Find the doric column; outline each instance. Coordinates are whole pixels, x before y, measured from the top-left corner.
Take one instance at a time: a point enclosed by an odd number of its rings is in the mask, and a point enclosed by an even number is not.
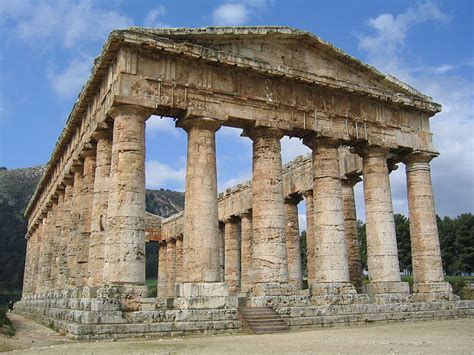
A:
[[[40,223],[37,230],[36,238],[35,259],[34,269],[33,270],[35,277],[33,284],[34,290],[34,294],[38,294],[42,292],[41,286],[42,284],[42,262],[43,256],[42,258],[43,240],[44,242],[43,233],[45,221],[45,217],[43,215],[38,223]]]
[[[216,164],[215,133],[220,124],[213,119],[201,117],[178,122],[180,126],[185,129],[188,135],[186,179],[184,223],[184,252],[183,283],[220,282],[219,257],[219,232],[217,202],[217,177]]]
[[[360,247],[358,238],[358,234],[355,199],[353,186],[358,182],[362,180],[357,176],[351,176],[342,180],[343,209],[346,243],[348,257],[349,275],[351,284],[355,287],[358,292],[362,292],[362,272],[360,256]]]
[[[79,230],[80,226],[79,222],[80,220],[82,195],[83,181],[83,166],[81,161],[77,161],[77,165],[73,165],[71,169],[74,175],[73,188],[73,194],[71,202],[71,221],[69,233],[70,237],[70,243],[68,249],[68,256],[67,258],[68,262],[67,284],[68,288],[74,288],[80,286],[79,277],[79,270],[77,260],[78,262],[79,245],[81,241]]]
[[[104,272],[104,281],[112,285],[144,285],[145,279],[145,121],[151,114],[140,106],[124,105],[111,108],[109,113],[114,119],[112,153],[110,175],[110,185],[107,215],[107,225]]]
[[[77,285],[83,287],[88,286],[89,277],[88,273],[89,249],[89,239],[91,231],[91,219],[93,200],[94,180],[96,165],[96,152],[95,148],[82,150],[81,156],[84,160],[83,181],[81,204],[81,211],[79,223],[79,229],[80,237],[78,252],[78,270],[80,274]]]
[[[54,248],[55,244],[56,228],[56,214],[58,205],[57,204],[57,195],[54,195],[51,200],[51,204],[50,208],[48,212],[48,220],[46,238],[46,245],[44,253],[45,255],[45,259],[43,265],[43,273],[44,291],[47,292],[54,290],[53,271],[53,256],[55,256]]]
[[[54,235],[53,244],[51,262],[51,269],[52,289],[58,290],[63,288],[62,281],[60,274],[60,265],[62,250],[61,248],[63,219],[64,197],[65,194],[63,189],[59,189],[57,192],[57,205],[55,215]]]
[[[338,149],[340,142],[332,139],[312,137],[305,140],[305,144],[309,146],[312,150],[313,174],[314,220],[315,250],[316,271],[315,282],[312,291],[313,295],[332,293],[340,294],[349,293],[356,293],[349,281],[349,275],[347,253],[345,238],[341,180]]]
[[[166,279],[167,291],[167,297],[176,297],[176,288],[175,284],[176,280],[176,239],[171,239],[167,241],[166,259],[166,273],[167,281]]]
[[[157,293],[157,297],[162,300],[167,298],[167,251],[166,242],[162,241],[159,244],[158,267]]]
[[[178,284],[182,282],[183,272],[183,239],[181,235],[177,237],[176,242],[176,284]]]
[[[412,261],[413,277],[413,291],[420,294],[427,293],[452,292],[451,286],[444,279],[434,201],[430,169],[430,161],[436,156],[428,153],[416,152],[405,156],[404,161],[406,167],[407,187],[410,229]]]
[[[303,289],[302,271],[301,248],[298,215],[298,204],[301,200],[300,195],[293,195],[285,199],[286,232],[285,230],[286,238],[288,264],[288,281],[290,285],[296,289]]]
[[[253,192],[252,213],[253,230],[252,247],[251,283],[256,287],[263,290],[256,290],[257,293],[265,292],[265,284],[271,288],[288,282],[288,275],[287,254],[285,236],[285,223],[284,202],[282,178],[281,146],[280,141],[282,134],[279,130],[270,128],[255,128],[245,133],[253,140],[253,159],[252,188]]]
[[[367,146],[356,150],[363,160],[363,179],[366,217],[367,259],[369,278],[368,292],[373,294],[384,293],[404,293],[409,291],[408,283],[401,283],[397,246],[393,213],[387,156],[388,150],[384,148],[375,146]]]
[[[306,233],[306,240],[307,272],[308,286],[311,290],[315,282],[316,266],[315,258],[314,229],[314,203],[313,190],[308,190],[302,195],[304,195],[306,206],[306,220],[307,224]]]
[[[97,141],[96,152],[96,165],[93,192],[93,201],[91,219],[91,227],[88,269],[89,285],[93,287],[98,287],[102,285],[104,280],[104,250],[106,235],[107,210],[109,193],[111,156],[112,152],[112,131],[108,129],[97,131],[93,134],[93,138]]]
[[[58,269],[58,281],[59,289],[63,289],[67,288],[69,271],[68,268],[68,252],[72,241],[70,232],[72,219],[71,210],[73,195],[73,178],[66,178],[63,180],[64,190],[64,197],[62,207],[60,231],[61,236]]]
[[[238,219],[235,217],[230,217],[224,221],[225,225],[225,282],[227,285],[230,293],[234,294],[240,291],[240,249],[238,231]]]
[[[225,280],[225,231],[224,224],[223,222],[219,222],[219,246],[218,244],[219,252],[219,276],[220,282],[224,282]]]
[[[35,231],[33,231],[29,236],[28,233],[25,237],[26,241],[26,251],[24,269],[23,285],[22,292],[22,298],[31,294],[31,283],[33,275],[31,274],[32,270],[32,264],[33,256],[34,244],[33,240]]]
[[[241,292],[247,292],[251,285],[249,275],[251,266],[252,250],[251,252],[252,234],[252,216],[251,211],[240,214],[241,222]]]

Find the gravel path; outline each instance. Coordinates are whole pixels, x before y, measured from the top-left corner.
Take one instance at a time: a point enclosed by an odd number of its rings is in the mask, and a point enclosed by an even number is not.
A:
[[[474,319],[465,319],[411,323],[402,323],[357,327],[309,330],[289,333],[266,335],[251,335],[217,336],[130,340],[85,342],[72,341],[54,332],[18,315],[12,315],[11,318],[18,330],[17,335],[12,341],[12,346],[19,350],[14,353],[29,354],[64,354],[68,353],[81,354],[221,354],[298,354],[321,353],[394,353],[407,354],[412,353],[443,354],[447,353],[464,354],[474,354]]]

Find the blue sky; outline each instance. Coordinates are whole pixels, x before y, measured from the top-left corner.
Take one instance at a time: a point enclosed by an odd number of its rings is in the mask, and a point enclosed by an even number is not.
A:
[[[453,216],[474,210],[474,2],[469,0],[433,1],[386,1],[370,0],[324,1],[282,0],[188,1],[119,1],[54,0],[48,1],[0,0],[0,154],[0,165],[10,169],[44,164],[48,159],[74,102],[89,74],[93,58],[99,54],[102,45],[111,29],[124,28],[132,25],[156,27],[200,27],[214,25],[284,25],[310,31],[356,57],[411,84],[443,105],[443,112],[435,116],[431,122],[435,145],[442,155],[431,163],[438,214]],[[171,120],[152,117],[147,124],[147,187],[183,190],[185,172],[186,138],[184,131],[173,127]],[[239,136],[240,130],[223,128],[217,133],[218,177],[220,190],[251,177],[251,140]],[[405,172],[403,165],[391,174],[392,192],[395,212],[407,214]],[[308,151],[299,140],[283,138],[282,153],[284,162]],[[359,217],[363,218],[362,184],[357,184],[356,191]]]

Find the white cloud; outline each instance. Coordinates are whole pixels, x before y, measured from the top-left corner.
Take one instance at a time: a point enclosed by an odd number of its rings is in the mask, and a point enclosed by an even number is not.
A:
[[[239,184],[249,180],[253,177],[251,171],[248,171],[243,173],[236,177],[223,181],[219,181],[218,184],[218,190],[219,192],[223,192],[228,188],[233,187]]]
[[[306,230],[307,226],[306,215],[304,214],[298,214],[299,226],[299,231],[300,233],[305,230]]]
[[[435,148],[441,152],[440,158],[436,158],[431,162],[434,192],[438,214],[455,216],[461,213],[474,211],[474,147],[474,82],[469,78],[455,77],[452,72],[459,66],[469,65],[469,61],[459,65],[446,63],[439,65],[413,68],[403,54],[407,33],[414,25],[428,21],[447,21],[447,17],[432,1],[416,6],[399,15],[383,14],[368,21],[369,25],[376,33],[359,37],[359,47],[366,51],[368,61],[382,70],[398,77],[443,105],[443,111],[430,120]],[[398,171],[392,172],[391,177],[394,211],[400,213],[407,212],[405,170],[402,164]],[[359,218],[363,212],[363,203],[362,186],[356,188]]]
[[[229,3],[218,6],[213,12],[213,21],[215,25],[231,26],[236,25],[241,25],[246,24],[249,18],[249,12],[248,8],[245,4],[239,3],[233,4]]]
[[[368,24],[374,32],[373,34],[361,36],[359,39],[359,47],[367,52],[368,59],[371,63],[384,70],[402,77],[404,79],[404,71],[401,70],[399,53],[400,49],[405,43],[406,36],[408,31],[412,26],[429,21],[448,21],[448,16],[442,13],[440,9],[432,2],[419,3],[416,7],[410,8],[405,12],[396,16],[388,13],[381,14],[375,18],[369,19]]]
[[[268,7],[273,5],[273,1],[265,0],[243,0],[238,2],[227,2],[215,8],[212,14],[213,22],[215,25],[224,26],[234,26],[247,24],[253,16],[264,10]]]
[[[59,96],[67,98],[79,94],[82,87],[86,82],[90,74],[93,59],[90,57],[84,56],[80,56],[72,60],[64,71],[58,72],[51,71],[48,73],[48,77],[54,90]]]
[[[57,0],[45,2],[31,2],[21,0],[17,2],[7,2],[8,6],[2,11],[2,15],[17,22],[13,30],[21,39],[32,44],[49,44],[58,44],[66,48],[72,48],[81,43],[86,43],[92,40],[104,40],[107,34],[113,29],[130,27],[133,23],[130,17],[122,15],[112,10],[105,10],[94,6],[92,1],[88,0],[75,1],[67,0]]]
[[[186,168],[184,167],[174,168],[166,164],[164,164],[156,160],[150,160],[146,162],[145,166],[146,184],[147,188],[162,188],[165,186],[167,188],[179,191],[184,191],[185,184]]]
[[[162,118],[152,115],[146,122],[146,127],[147,131],[162,133],[167,133],[172,135],[176,137],[180,135],[181,128],[176,127],[173,119],[168,117],[162,117]]]
[[[308,147],[304,145],[300,139],[296,138],[291,138],[286,136],[282,138],[281,143],[282,162],[285,164],[296,158],[296,157],[310,153],[312,151]]]
[[[166,13],[166,9],[163,5],[159,5],[158,7],[148,12],[144,20],[144,25],[147,27],[155,27],[162,28],[171,27],[170,25],[158,19],[161,17],[165,15]]]

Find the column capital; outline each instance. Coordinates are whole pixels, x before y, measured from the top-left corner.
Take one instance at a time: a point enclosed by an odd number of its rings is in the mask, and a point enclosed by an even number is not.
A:
[[[389,152],[389,148],[380,146],[372,145],[357,145],[359,146],[352,147],[351,151],[354,153],[358,154],[359,156],[363,158],[378,157],[383,157],[386,159]]]
[[[309,198],[313,197],[313,189],[309,189],[304,191],[303,190],[302,194],[305,198]]]
[[[181,119],[177,121],[176,126],[183,128],[187,132],[194,128],[205,130],[216,131],[220,128],[221,124],[216,120],[211,118],[205,117],[193,117],[191,118],[187,118]]]
[[[343,141],[338,139],[326,137],[321,137],[315,136],[317,135],[313,133],[303,138],[303,144],[307,146],[311,149],[313,150],[319,148],[319,147],[336,148],[340,147],[343,143]]]
[[[362,181],[361,177],[358,175],[352,174],[354,175],[344,175],[344,176],[341,180],[343,185],[351,188],[355,186],[358,182]]]
[[[284,202],[288,204],[291,204],[296,205],[302,200],[302,196],[299,194],[295,193],[287,196],[285,196]]]
[[[408,165],[416,163],[430,163],[431,160],[436,157],[440,154],[435,152],[419,151],[414,151],[409,153],[402,157],[402,162],[406,165]]]
[[[96,141],[107,140],[111,140],[113,137],[113,131],[110,129],[104,129],[96,131],[92,134],[92,136]]]
[[[147,108],[141,106],[135,105],[128,104],[124,105],[113,106],[109,109],[108,114],[111,118],[115,119],[124,115],[129,116],[134,116],[140,118],[144,121],[151,115],[151,110]]]
[[[238,217],[233,215],[229,216],[223,219],[223,223],[226,224],[232,223],[233,224],[238,223]]]
[[[74,174],[78,174],[78,173],[82,174],[84,169],[83,165],[72,165],[70,169]]]
[[[84,149],[80,152],[80,156],[84,159],[97,156],[96,155],[96,149],[95,147],[91,148],[93,147]]]
[[[252,210],[250,209],[247,210],[239,213],[238,216],[239,217],[242,219],[242,217],[247,218],[251,217],[252,215]]]
[[[249,138],[253,141],[256,139],[261,138],[274,138],[280,140],[284,135],[280,129],[269,127],[257,126],[259,127],[248,128],[250,129],[245,129],[242,134],[242,136],[245,136]]]
[[[68,186],[73,186],[74,182],[74,179],[72,178],[64,178],[62,182],[63,185],[67,187]]]

